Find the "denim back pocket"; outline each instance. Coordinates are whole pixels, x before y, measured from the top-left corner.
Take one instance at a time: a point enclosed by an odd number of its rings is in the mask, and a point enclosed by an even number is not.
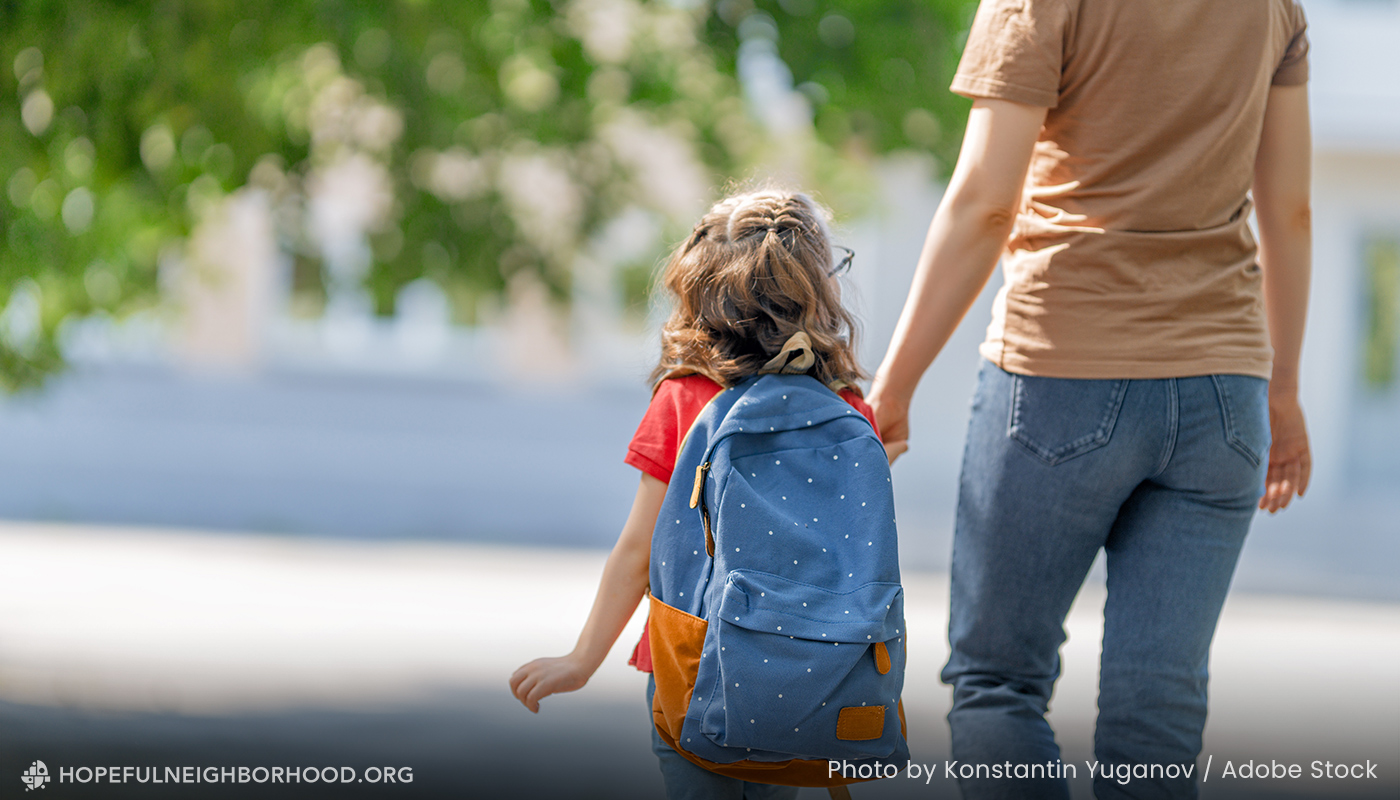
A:
[[[1105,446],[1110,440],[1128,385],[1128,380],[1103,380],[1069,379],[1013,375],[1013,397],[1008,435],[1048,464],[1053,466]]]
[[[1266,461],[1271,443],[1271,435],[1268,411],[1268,382],[1261,378],[1251,376],[1227,374],[1210,375],[1220,404],[1225,438],[1232,447],[1257,467]]]

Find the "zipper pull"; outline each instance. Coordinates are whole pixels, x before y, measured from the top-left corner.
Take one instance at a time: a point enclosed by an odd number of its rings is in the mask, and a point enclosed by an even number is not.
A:
[[[689,508],[696,508],[700,501],[705,474],[710,469],[710,462],[707,461],[697,466],[693,491],[690,499]]]

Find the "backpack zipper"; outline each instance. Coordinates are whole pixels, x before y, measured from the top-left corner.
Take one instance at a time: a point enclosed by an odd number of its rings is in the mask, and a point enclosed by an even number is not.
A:
[[[711,466],[709,461],[705,461],[697,466],[693,490],[689,503],[689,507],[693,509],[700,503],[705,475]]]
[[[707,506],[703,501],[703,489],[705,476],[712,464],[707,460],[697,466],[695,482],[690,502],[690,508],[700,507],[705,537],[707,556],[714,558],[715,546],[710,517]]]

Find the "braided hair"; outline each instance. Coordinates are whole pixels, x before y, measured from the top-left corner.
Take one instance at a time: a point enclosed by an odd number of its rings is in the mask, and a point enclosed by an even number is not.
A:
[[[855,357],[858,322],[841,304],[837,283],[827,276],[833,260],[824,210],[803,193],[768,189],[729,196],[714,205],[671,256],[661,280],[676,302],[661,332],[661,359],[651,376],[653,383],[675,374],[700,373],[727,387],[757,373],[793,334],[803,330],[809,336],[816,359],[809,373],[825,383],[840,381],[852,384],[865,377]]]

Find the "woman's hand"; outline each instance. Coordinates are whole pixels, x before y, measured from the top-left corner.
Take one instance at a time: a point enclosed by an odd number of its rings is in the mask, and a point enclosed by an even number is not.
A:
[[[891,465],[901,455],[909,449],[908,403],[898,401],[884,392],[878,378],[867,401],[874,412],[877,426]]]
[[[538,713],[540,701],[551,694],[576,691],[585,685],[594,672],[582,663],[571,653],[569,656],[536,659],[517,669],[512,675],[509,682],[513,694],[533,713]]]
[[[1272,439],[1264,495],[1259,502],[1259,508],[1274,513],[1288,506],[1293,496],[1302,497],[1308,486],[1311,470],[1311,455],[1304,417],[1295,392],[1282,392],[1277,394],[1270,392],[1269,410]]]

